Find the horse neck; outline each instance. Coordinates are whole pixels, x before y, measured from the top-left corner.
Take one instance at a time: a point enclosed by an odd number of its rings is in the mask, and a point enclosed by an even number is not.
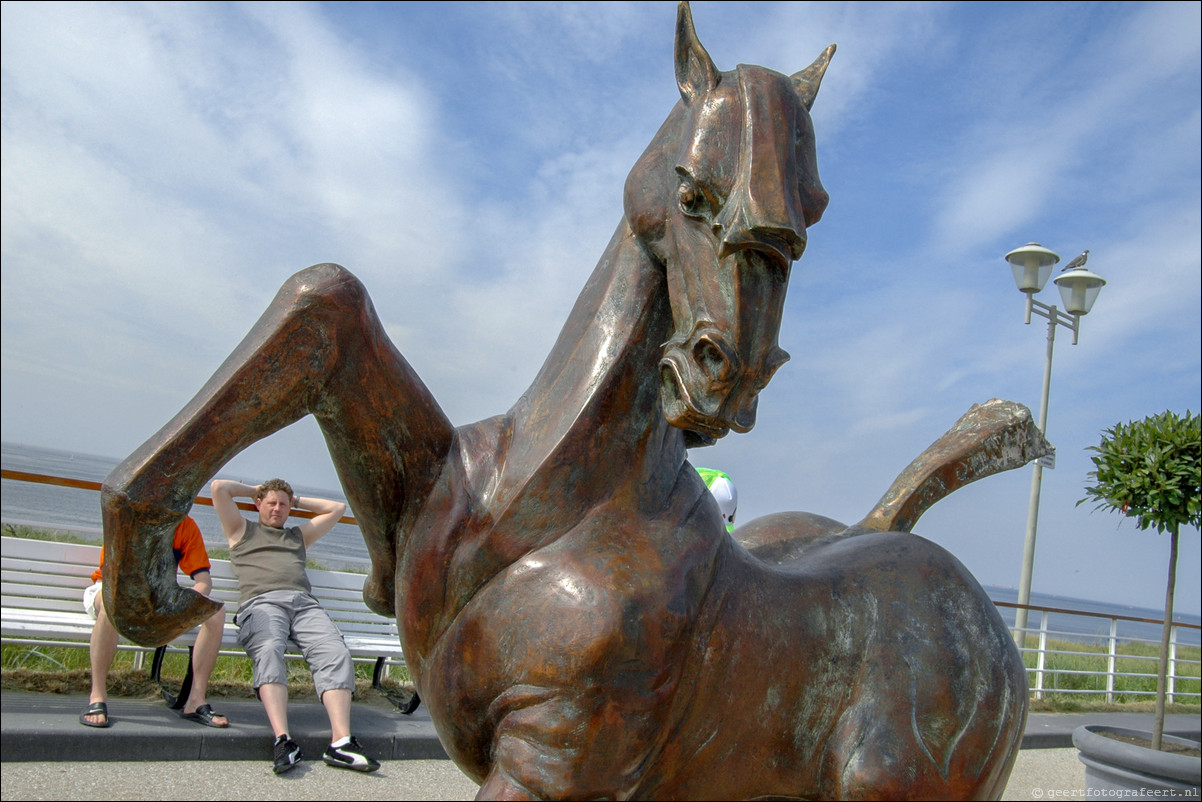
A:
[[[685,456],[681,432],[665,423],[660,406],[658,369],[661,347],[671,328],[671,314],[663,268],[651,259],[623,220],[578,298],[550,354],[529,389],[510,411],[512,434],[502,474],[514,497],[530,486],[574,487],[578,484],[571,475],[582,466],[590,467],[590,478],[574,493],[595,498],[575,498],[577,505],[599,502],[624,482],[643,482],[662,471],[665,461],[682,464]]]

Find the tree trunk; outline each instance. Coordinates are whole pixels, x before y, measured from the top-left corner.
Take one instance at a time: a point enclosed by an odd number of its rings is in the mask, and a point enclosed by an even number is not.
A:
[[[1152,743],[1152,749],[1160,751],[1164,726],[1167,684],[1167,675],[1169,648],[1173,623],[1173,613],[1175,586],[1175,578],[1178,548],[1178,526],[1174,525],[1170,534],[1171,543],[1163,629],[1159,659],[1155,716]]]

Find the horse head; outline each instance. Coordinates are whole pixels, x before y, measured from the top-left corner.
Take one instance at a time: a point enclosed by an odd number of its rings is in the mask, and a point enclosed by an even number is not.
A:
[[[701,443],[724,436],[729,430],[748,432],[755,424],[758,395],[789,356],[777,343],[791,265],[805,251],[807,227],[819,220],[829,200],[817,173],[813,127],[809,112],[835,45],[831,45],[810,67],[790,77],[761,67],[741,65],[731,72],[719,72],[696,35],[687,3],[680,3],[675,48],[676,77],[682,98],[628,177],[624,197],[627,221],[650,255],[665,268],[674,329],[665,343],[660,363],[660,400],[666,419]]]

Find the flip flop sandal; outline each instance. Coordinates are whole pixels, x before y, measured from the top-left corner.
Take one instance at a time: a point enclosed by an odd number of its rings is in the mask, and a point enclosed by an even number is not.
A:
[[[185,720],[194,721],[203,725],[216,728],[225,728],[229,726],[228,721],[224,724],[215,723],[214,718],[218,716],[224,717],[222,714],[216,713],[212,710],[211,705],[206,704],[197,708],[194,712],[190,713],[180,712],[180,717]]]
[[[106,702],[94,702],[87,707],[84,712],[80,714],[79,721],[85,726],[97,728],[107,728],[112,726],[112,722],[108,714]],[[101,723],[89,721],[86,716],[103,715],[105,720]]]

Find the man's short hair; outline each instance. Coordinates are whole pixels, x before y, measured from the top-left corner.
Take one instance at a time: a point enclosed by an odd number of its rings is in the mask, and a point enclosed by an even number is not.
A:
[[[278,478],[274,478],[268,480],[260,485],[255,498],[259,500],[265,497],[268,492],[277,491],[286,493],[291,500],[295,495],[290,485],[285,480]]]

